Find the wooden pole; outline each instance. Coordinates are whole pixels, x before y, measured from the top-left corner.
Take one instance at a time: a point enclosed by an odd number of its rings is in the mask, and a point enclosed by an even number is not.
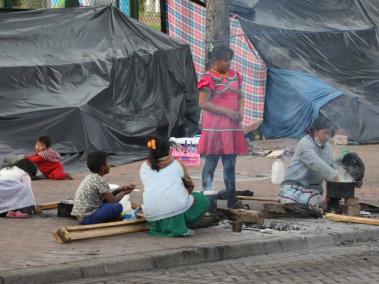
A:
[[[263,212],[253,210],[239,209],[233,209],[219,208],[218,210],[222,212],[227,218],[233,221],[239,221],[244,223],[255,224],[263,224],[264,222],[264,217],[262,213]]]
[[[229,17],[230,13],[229,4],[230,0],[207,0],[206,9],[206,33],[205,46],[205,71],[211,67],[211,63],[209,60],[209,54],[213,47],[219,44],[223,44],[229,46],[230,40],[230,21]]]
[[[40,204],[36,206],[38,209],[43,210],[55,209],[58,208],[58,203],[59,203],[57,200],[56,202],[52,202],[48,203]]]
[[[141,232],[149,230],[145,218],[135,220],[131,221],[123,221],[104,223],[92,225],[80,225],[74,226],[62,227],[53,233],[54,238],[60,243],[70,242],[71,241],[85,239],[95,238],[109,236],[128,233]]]
[[[269,202],[278,203],[278,200],[276,199],[263,198],[259,197],[243,196],[236,196],[238,199],[243,200],[250,200],[254,201]]]
[[[355,217],[351,216],[341,215],[330,213],[326,213],[325,215],[326,219],[333,221],[342,222],[354,223],[363,224],[374,225],[379,226],[379,219],[374,219],[362,217]]]

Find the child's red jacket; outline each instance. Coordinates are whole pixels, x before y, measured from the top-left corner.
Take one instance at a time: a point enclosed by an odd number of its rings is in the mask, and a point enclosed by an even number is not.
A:
[[[40,152],[35,153],[37,154],[25,157],[29,160],[35,163],[39,169],[42,174],[48,179],[63,180],[67,178],[67,174],[64,171],[63,164],[62,166],[60,155],[59,153],[49,148],[50,149]]]

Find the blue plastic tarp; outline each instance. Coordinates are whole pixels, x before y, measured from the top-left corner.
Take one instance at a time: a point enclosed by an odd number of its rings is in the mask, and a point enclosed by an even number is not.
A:
[[[310,125],[312,120],[318,116],[320,108],[329,102],[343,94],[342,92],[332,87],[315,75],[289,70],[273,68],[269,68],[266,90],[264,121],[260,129],[262,134],[266,137],[272,138],[287,137],[291,137],[298,138],[304,135],[305,130]]]
[[[348,137],[356,142],[364,144],[371,143],[379,143],[379,9],[378,0],[289,0],[284,1],[272,0],[255,1],[251,0],[231,0],[231,13],[238,14],[244,32],[258,51],[261,57],[269,67],[291,70],[315,75],[335,88],[339,89],[344,95],[337,98],[321,108],[320,113],[332,121],[338,128],[342,128]]]

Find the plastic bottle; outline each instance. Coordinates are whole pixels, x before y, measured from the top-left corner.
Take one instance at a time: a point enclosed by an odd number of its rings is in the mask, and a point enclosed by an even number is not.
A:
[[[276,159],[272,165],[271,180],[272,183],[275,184],[281,184],[284,178],[284,165],[281,159]]]

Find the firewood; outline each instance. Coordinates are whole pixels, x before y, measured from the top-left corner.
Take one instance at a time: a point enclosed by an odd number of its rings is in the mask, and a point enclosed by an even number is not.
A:
[[[326,213],[325,215],[326,219],[333,221],[342,222],[354,223],[363,224],[374,225],[379,226],[379,219],[375,219],[362,217],[357,217],[341,215],[330,213]]]
[[[240,221],[244,223],[253,224],[263,224],[264,222],[263,214],[259,211],[254,210],[238,209],[228,209],[221,208],[217,209],[219,210],[229,219],[233,221]]]

